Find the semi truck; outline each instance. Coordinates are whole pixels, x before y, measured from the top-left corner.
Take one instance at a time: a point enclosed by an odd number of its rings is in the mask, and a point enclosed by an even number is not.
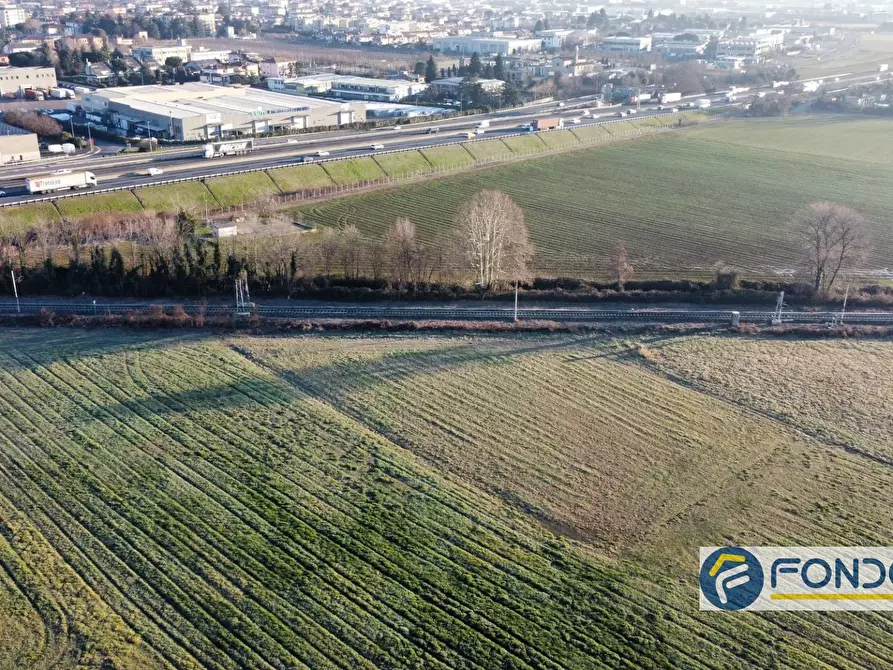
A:
[[[48,193],[63,190],[70,190],[97,186],[97,181],[95,176],[92,172],[84,171],[80,171],[67,174],[53,174],[34,177],[26,178],[25,183],[26,190],[31,194],[35,194]]]
[[[550,118],[538,119],[533,122],[533,128],[537,131],[551,130],[564,127],[564,120],[556,117],[552,117]]]
[[[54,99],[68,99],[74,97],[74,92],[68,89],[55,87],[57,88],[50,88],[49,93],[50,97]]]
[[[208,143],[203,146],[203,154],[206,159],[228,156],[246,154],[254,149],[254,143],[252,139],[238,140],[224,141]]]
[[[660,104],[666,104],[680,101],[682,97],[681,92],[665,92],[660,95],[659,100]]]

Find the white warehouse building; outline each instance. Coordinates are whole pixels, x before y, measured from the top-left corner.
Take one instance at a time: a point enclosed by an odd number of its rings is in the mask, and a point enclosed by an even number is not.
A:
[[[268,88],[273,91],[279,91],[296,95],[328,95],[339,98],[381,102],[396,102],[425,91],[428,87],[427,83],[399,79],[393,80],[331,74],[321,74],[294,78],[284,77],[268,77],[267,82]]]
[[[652,37],[638,37],[614,36],[612,37],[607,37],[597,46],[602,50],[617,52],[650,52],[652,47]]]
[[[539,51],[542,47],[542,40],[538,38],[517,38],[511,37],[507,38],[486,36],[452,36],[434,39],[433,48],[440,51],[467,54],[477,53],[483,55],[508,55],[528,51]]]

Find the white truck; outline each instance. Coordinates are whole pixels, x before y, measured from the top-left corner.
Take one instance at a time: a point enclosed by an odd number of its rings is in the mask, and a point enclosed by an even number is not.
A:
[[[707,97],[702,99],[698,99],[695,106],[699,109],[703,109],[711,107],[711,101]]]
[[[254,149],[254,143],[252,139],[244,139],[242,140],[233,140],[208,143],[203,146],[203,154],[204,158],[208,159],[226,156],[239,155],[247,154]]]
[[[887,72],[889,68],[889,64],[884,63],[878,65],[878,72]]]
[[[682,96],[681,92],[665,92],[660,95],[659,100],[660,104],[664,104],[681,101]]]
[[[52,174],[26,178],[25,183],[25,187],[30,194],[38,194],[47,193],[64,190],[93,187],[97,185],[97,181],[95,176],[92,172],[82,171],[65,174]]]
[[[50,88],[49,93],[50,97],[54,99],[68,99],[74,97],[74,92],[68,89],[55,87],[57,88]]]
[[[816,79],[812,81],[808,81],[803,83],[802,87],[802,91],[805,93],[816,92],[819,87],[819,83]]]

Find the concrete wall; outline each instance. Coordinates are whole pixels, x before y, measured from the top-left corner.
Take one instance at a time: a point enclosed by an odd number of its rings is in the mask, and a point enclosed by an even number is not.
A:
[[[40,153],[36,134],[31,133],[19,135],[8,135],[0,136],[0,164],[5,164],[30,161],[35,161],[40,159]]]

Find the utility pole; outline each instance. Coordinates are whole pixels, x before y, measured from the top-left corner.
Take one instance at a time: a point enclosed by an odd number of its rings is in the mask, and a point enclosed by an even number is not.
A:
[[[11,269],[11,276],[14,293],[17,309],[17,314],[21,314],[19,299],[15,275],[13,269]]]
[[[515,283],[514,304],[514,322],[518,322],[518,282],[516,279]]]
[[[840,324],[842,325],[844,321],[845,312],[847,303],[850,286],[849,279],[847,282],[846,289],[840,316]]]
[[[782,313],[784,302],[784,291],[780,291],[778,295],[776,304],[776,308],[772,320],[772,325],[780,325],[782,321]]]

